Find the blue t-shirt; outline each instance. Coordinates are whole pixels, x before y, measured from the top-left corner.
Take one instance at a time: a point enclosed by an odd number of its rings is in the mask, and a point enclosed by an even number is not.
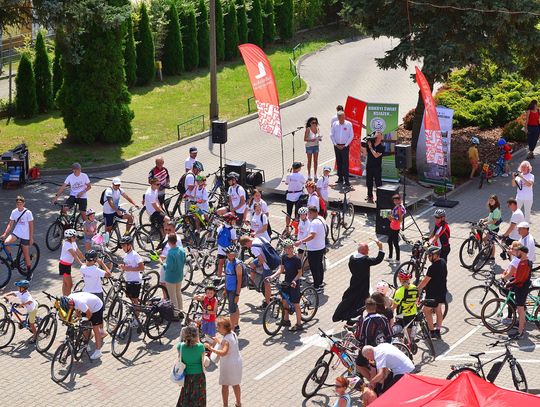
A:
[[[285,275],[285,282],[290,283],[292,282],[298,273],[298,270],[302,268],[301,259],[295,255],[289,258],[286,254],[282,256],[282,263],[284,267]]]
[[[237,280],[236,269],[235,271],[236,266],[239,262],[235,258],[234,262],[230,262],[229,260],[226,260],[225,271],[225,287],[227,291],[232,291],[236,290],[237,286]]]

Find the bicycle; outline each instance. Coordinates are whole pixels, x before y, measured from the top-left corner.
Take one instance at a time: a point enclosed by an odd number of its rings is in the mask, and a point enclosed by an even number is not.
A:
[[[410,260],[400,264],[394,273],[393,282],[394,287],[398,287],[398,276],[401,271],[414,275],[414,284],[417,286],[422,276],[423,277],[427,262],[427,249],[430,245],[429,242],[429,238],[423,236],[422,241],[418,240],[414,243],[406,238],[404,235],[400,234],[405,243],[412,246],[411,256]]]
[[[47,248],[51,251],[56,251],[61,245],[64,237],[63,234],[66,229],[74,229],[77,231],[82,232],[83,228],[82,226],[83,222],[82,218],[78,209],[78,204],[74,203],[71,214],[67,213],[68,206],[65,204],[60,204],[56,203],[53,205],[60,206],[60,213],[47,230],[45,240]]]
[[[462,244],[460,248],[459,255],[460,262],[463,267],[468,269],[472,268],[474,260],[480,251],[482,246],[483,239],[485,235],[485,230],[486,228],[483,222],[471,222],[467,222],[471,225],[470,229],[469,236]]]
[[[287,309],[291,318],[295,315],[295,309],[293,304],[289,295],[284,292],[283,287],[291,287],[287,282],[276,283],[278,291],[277,295],[266,307],[263,314],[263,328],[266,334],[273,336],[277,334],[284,325],[284,311]],[[308,286],[301,290],[300,299],[301,321],[308,322],[312,320],[317,312],[319,304],[318,294],[314,288]],[[287,304],[284,306],[283,301]]]
[[[504,173],[505,166],[504,159],[501,154],[494,164],[487,163],[483,163],[481,172],[480,177],[479,189],[481,189],[485,180],[488,184],[492,182],[492,178],[497,177]]]
[[[526,378],[523,369],[511,352],[508,345],[509,340],[499,341],[488,344],[489,347],[495,347],[502,343],[505,345],[505,351],[503,354],[499,355],[494,358],[482,363],[480,357],[486,353],[484,352],[472,353],[468,354],[478,360],[473,363],[454,365],[451,366],[451,373],[445,378],[448,380],[452,380],[464,372],[471,372],[485,380],[493,384],[502,370],[503,365],[508,364],[510,369],[514,386],[519,391],[528,392],[528,387]],[[487,375],[484,373],[484,365],[494,362]],[[502,361],[496,361],[502,357],[504,357]]]
[[[352,226],[354,219],[355,213],[354,209],[354,205],[347,200],[347,195],[352,189],[351,187],[347,187],[342,190],[343,198],[341,202],[341,208],[337,211],[332,211],[331,214],[330,231],[333,242],[336,242],[339,238],[341,231],[341,227],[348,231]]]
[[[132,333],[133,327],[140,327],[144,334],[143,341],[146,336],[153,340],[159,340],[165,335],[171,324],[171,315],[163,315],[161,300],[158,298],[150,300],[148,306],[142,305],[135,306],[130,302],[123,300],[122,302],[127,309],[127,316],[119,322],[112,334],[112,354],[117,358],[121,358],[127,350],[131,342]],[[141,312],[144,317],[141,319]]]
[[[195,290],[185,318],[185,325],[192,325],[198,328],[201,339],[203,337],[201,329],[202,325],[202,318],[204,311],[202,303],[194,298],[197,295],[205,294],[205,288],[208,282],[212,281],[216,287],[215,294],[215,298],[217,299],[216,310],[216,317],[221,315],[224,311],[227,300],[225,290],[225,284],[223,279],[220,278],[216,279],[205,279],[201,284],[196,284],[196,288]]]
[[[54,354],[51,363],[51,377],[54,382],[59,383],[63,382],[70,374],[73,366],[74,361],[80,361],[85,353],[91,361],[88,349],[88,345],[92,330],[92,324],[87,320],[82,318],[76,322],[71,322],[63,321],[63,324],[67,326],[67,330],[64,340],[57,349]]]
[[[181,212],[180,203],[182,199],[182,195],[178,192],[176,187],[165,187],[166,190],[170,189],[175,191],[172,195],[166,198],[162,206],[166,213],[171,219],[175,216],[180,216]],[[150,223],[150,218],[147,213],[144,204],[139,213],[139,224],[141,225]],[[169,209],[171,201],[175,198],[177,198],[171,210]]]
[[[6,286],[10,281],[13,270],[17,270],[23,277],[28,277],[36,268],[40,258],[40,251],[39,247],[35,242],[30,246],[28,247],[30,259],[32,265],[29,271],[27,269],[26,262],[22,250],[20,241],[15,243],[6,245],[3,240],[0,240],[0,263],[6,271],[5,273],[1,273],[0,280],[0,289]],[[15,257],[6,247],[17,247],[17,251]]]
[[[482,244],[482,248],[473,261],[471,268],[474,274],[475,273],[479,272],[488,262],[491,259],[495,246],[498,246],[501,250],[500,256],[506,261],[508,247],[502,241],[501,243],[502,238],[498,236],[495,232],[486,229],[486,235],[487,237]]]
[[[49,300],[54,301],[52,309],[50,307],[48,314],[42,318],[39,324],[37,324],[36,341],[36,350],[40,353],[44,353],[48,351],[54,342],[55,340],[58,327],[58,313],[60,316],[61,320],[67,322],[68,320],[68,315],[59,307],[59,298],[42,290],[42,292]]]
[[[481,318],[481,310],[484,304],[491,299],[498,298],[501,296],[505,297],[507,294],[507,290],[504,283],[500,280],[496,278],[496,274],[492,271],[490,271],[490,275],[485,280],[484,284],[477,285],[472,287],[467,290],[463,297],[463,303],[466,310],[470,315],[476,318]],[[491,287],[495,286],[496,290]]]
[[[228,185],[225,181],[222,175],[222,170],[220,167],[216,172],[208,174],[207,177],[214,176],[214,179],[211,190],[210,190],[208,195],[211,202],[216,202],[218,207],[226,206],[228,203]]]
[[[11,303],[6,299],[3,300],[10,305],[10,309],[6,312],[5,317],[0,320],[0,350],[10,345],[15,335],[15,327],[17,323],[18,329],[26,329],[33,334],[29,325],[29,318],[28,313],[24,313],[18,310],[18,308],[27,308],[15,303]],[[35,322],[36,328],[43,316],[48,314],[49,308],[45,305],[38,305],[37,309],[38,309]]]

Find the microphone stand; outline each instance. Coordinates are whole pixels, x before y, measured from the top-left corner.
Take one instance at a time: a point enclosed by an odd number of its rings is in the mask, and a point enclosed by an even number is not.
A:
[[[292,156],[293,156],[292,160],[294,163],[295,159],[295,135],[299,130],[304,129],[304,126],[298,126],[297,128],[282,136],[284,137],[290,135],[294,136],[293,137],[293,141]]]

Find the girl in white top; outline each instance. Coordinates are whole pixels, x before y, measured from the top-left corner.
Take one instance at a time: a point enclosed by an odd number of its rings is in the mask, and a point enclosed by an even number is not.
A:
[[[84,256],[78,248],[76,241],[77,239],[77,232],[73,229],[68,229],[64,231],[65,238],[62,245],[59,263],[59,273],[63,278],[62,292],[65,297],[71,293],[73,283],[71,272],[72,265],[76,260],[81,265],[83,264]]]
[[[310,227],[310,221],[308,217],[308,207],[301,207],[298,212],[300,219],[298,223],[298,229],[297,240],[301,240],[307,237],[309,233]],[[305,243],[298,247],[298,251],[301,255],[306,249],[306,245]]]
[[[306,180],[304,176],[300,172],[302,167],[302,163],[298,162],[294,162],[291,169],[290,173],[286,176],[285,183],[287,185],[286,204],[287,206],[286,211],[288,216],[286,218],[286,228],[290,226],[291,217],[294,207],[298,212],[298,202],[303,192],[303,190]]]
[[[323,176],[317,180],[316,187],[317,187],[317,191],[322,198],[326,203],[328,208],[328,196],[329,180],[331,169],[328,165],[323,168]]]
[[[30,270],[32,270],[32,264],[29,250],[29,246],[33,245],[34,218],[32,212],[25,207],[25,198],[21,196],[16,196],[16,208],[11,213],[8,224],[4,232],[0,237],[0,239],[4,240],[4,249],[11,253],[10,245],[15,243],[19,238],[29,278],[31,278],[30,274]]]
[[[196,176],[197,183],[195,193],[195,197],[196,205],[198,209],[200,214],[203,215],[206,220],[208,220],[208,214],[210,210],[208,199],[208,192],[206,188],[206,176],[200,174]]]
[[[307,162],[308,172],[308,179],[311,180],[311,164],[313,158],[313,169],[315,180],[317,179],[318,156],[319,152],[319,143],[322,139],[321,137],[317,118],[313,117],[310,117],[307,122],[304,136],[304,140],[306,145]]]
[[[533,194],[534,176],[532,173],[532,167],[529,161],[523,161],[520,165],[518,169],[520,173],[518,176],[513,176],[512,181],[513,186],[517,187],[516,198],[518,209],[524,208],[523,210],[526,222],[530,222],[530,218],[533,201]]]
[[[251,229],[254,235],[253,236],[265,239],[266,241],[270,241],[270,237],[268,233],[268,219],[267,215],[262,212],[262,208],[259,202],[254,202],[254,211],[251,217],[250,223]]]
[[[316,207],[319,213],[320,209],[319,197],[316,191],[316,186],[314,182],[309,180],[306,184],[306,189],[309,196],[307,205],[308,207],[312,206]]]

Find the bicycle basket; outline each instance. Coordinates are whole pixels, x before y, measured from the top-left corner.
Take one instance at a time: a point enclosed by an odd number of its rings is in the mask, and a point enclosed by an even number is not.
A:
[[[172,304],[170,300],[161,300],[157,305],[157,307],[159,311],[161,317],[166,320],[172,320],[174,316],[174,309]]]
[[[503,364],[503,362],[502,361],[498,361],[494,363],[486,377],[489,382],[493,382],[498,375],[502,368]]]

